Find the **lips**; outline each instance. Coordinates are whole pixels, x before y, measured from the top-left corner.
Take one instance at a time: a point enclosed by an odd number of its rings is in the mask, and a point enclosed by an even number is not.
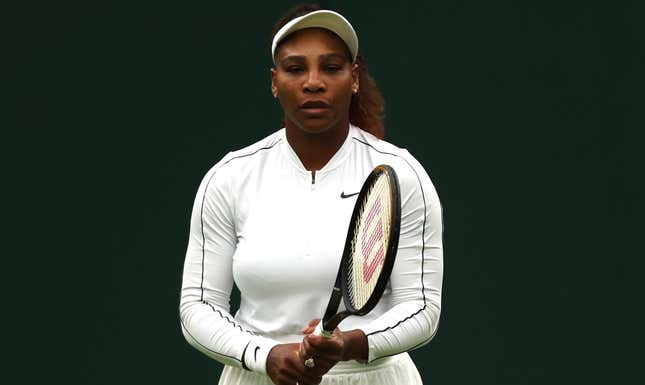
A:
[[[330,108],[329,104],[323,101],[318,100],[314,100],[312,101],[308,101],[302,104],[300,108],[305,109],[325,109]]]

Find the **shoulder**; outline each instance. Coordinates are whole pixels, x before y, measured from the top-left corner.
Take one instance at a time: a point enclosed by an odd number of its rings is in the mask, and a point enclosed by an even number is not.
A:
[[[372,164],[387,164],[393,167],[396,172],[400,185],[403,215],[410,219],[415,218],[421,220],[420,218],[430,219],[428,225],[440,226],[442,215],[442,206],[436,188],[426,170],[418,160],[407,150],[396,146],[386,141],[379,139],[363,131],[354,134],[353,140],[362,145],[362,149],[356,151],[369,151],[369,158]]]
[[[214,166],[214,168],[220,167],[222,168],[226,167],[231,168],[239,167],[249,162],[253,162],[270,152],[272,149],[276,148],[278,143],[282,141],[284,137],[284,129],[272,133],[271,135],[270,135],[252,144],[241,149],[229,152],[223,159]]]
[[[365,131],[355,126],[352,126],[350,133],[354,142],[358,144],[358,147],[362,147],[366,151],[373,151],[377,153],[388,155],[401,156],[408,152],[407,151],[392,144],[384,140],[380,139]]]
[[[234,180],[243,176],[246,170],[254,169],[258,162],[262,162],[273,150],[277,149],[278,145],[284,138],[284,129],[277,131],[266,137],[252,144],[237,150],[232,151],[227,154],[208,170],[202,181],[202,185],[206,188],[212,185],[216,185],[229,184]]]
[[[375,158],[376,161],[391,165],[395,170],[402,186],[406,186],[413,189],[424,188],[430,188],[434,189],[426,170],[420,162],[406,149],[397,146],[384,140],[378,138],[356,127],[352,132],[352,140],[356,143],[357,151],[363,151],[369,153],[371,158]]]
[[[238,170],[246,165],[259,161],[273,150],[277,148],[277,146],[284,138],[284,130],[282,129],[252,144],[241,149],[232,151],[227,154],[208,171],[207,175],[213,172],[225,173]]]

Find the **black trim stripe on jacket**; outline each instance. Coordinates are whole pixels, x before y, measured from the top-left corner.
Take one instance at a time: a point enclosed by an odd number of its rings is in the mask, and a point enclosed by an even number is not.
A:
[[[204,204],[209,185],[218,170],[233,160],[251,156],[256,154],[261,151],[273,148],[277,144],[281,142],[281,138],[275,141],[275,142],[268,146],[260,148],[248,154],[245,154],[233,157],[222,164],[215,170],[213,172],[207,182],[203,192],[202,200],[200,210],[200,215],[202,239],[202,265],[200,289],[201,290],[200,301],[208,306],[223,319],[232,324],[243,332],[253,335],[250,331],[244,329],[233,320],[223,315],[222,312],[214,308],[211,304],[204,300],[204,286],[205,264],[205,244],[206,242],[204,228],[204,218],[203,214],[204,210]],[[244,368],[245,364],[243,360],[245,351],[242,355],[242,359],[232,357],[210,350],[193,337],[185,326],[182,321],[185,330],[190,335],[192,339],[205,349],[219,355],[241,362]]]
[[[420,178],[414,167],[403,157],[397,154],[392,153],[380,150],[368,143],[356,137],[352,137],[354,140],[367,146],[379,153],[387,155],[391,155],[399,158],[405,161],[415,174],[419,183],[421,190],[424,206],[424,214],[422,234],[422,247],[421,254],[422,258],[421,273],[421,281],[423,301],[423,307],[414,313],[401,320],[394,325],[387,327],[383,329],[371,332],[367,336],[373,335],[379,333],[381,333],[394,328],[398,326],[402,323],[412,318],[423,311],[427,308],[427,300],[425,294],[424,273],[425,251],[425,232],[427,212],[427,207],[422,183]]]

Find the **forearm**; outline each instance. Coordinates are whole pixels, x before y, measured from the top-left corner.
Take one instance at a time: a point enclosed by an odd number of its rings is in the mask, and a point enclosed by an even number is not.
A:
[[[441,309],[441,298],[443,275],[443,229],[441,205],[435,189],[424,170],[414,161],[416,168],[415,175],[401,175],[401,191],[410,191],[403,193],[401,230],[396,261],[390,279],[389,310],[367,324],[361,327],[368,339],[368,363],[379,358],[418,348],[430,341],[437,331]]]

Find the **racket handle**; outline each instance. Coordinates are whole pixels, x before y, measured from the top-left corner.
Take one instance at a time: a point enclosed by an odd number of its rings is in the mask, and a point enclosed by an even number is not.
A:
[[[328,331],[324,330],[322,326],[323,322],[322,319],[317,325],[315,329],[312,334],[319,336],[323,336],[328,338],[332,336],[333,334],[333,329],[332,331]]]

